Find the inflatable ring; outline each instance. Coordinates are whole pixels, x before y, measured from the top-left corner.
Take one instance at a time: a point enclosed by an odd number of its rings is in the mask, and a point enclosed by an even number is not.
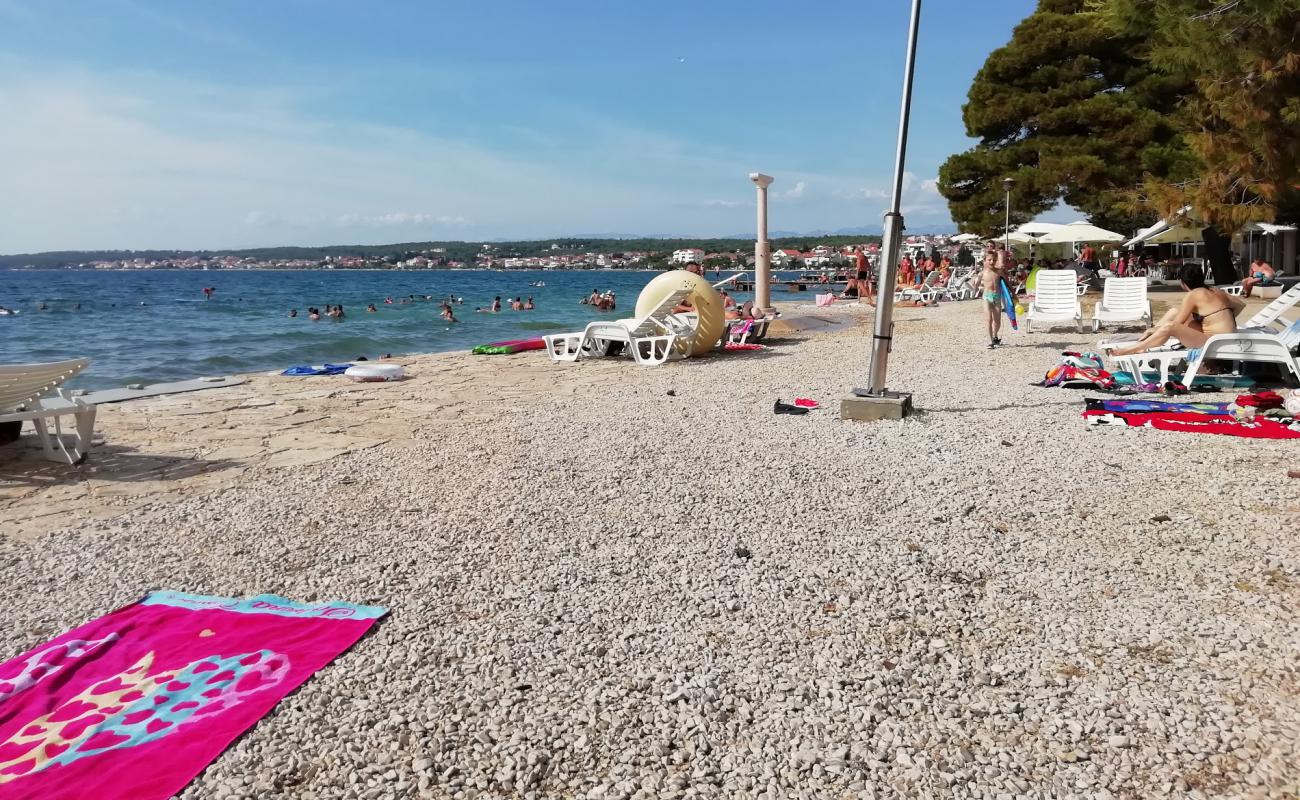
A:
[[[353,366],[344,371],[345,376],[359,382],[376,382],[400,380],[406,376],[403,366],[392,364],[367,364]]]
[[[641,292],[636,302],[635,315],[638,319],[653,311],[670,293],[687,288],[690,292],[687,298],[698,313],[698,321],[691,344],[691,353],[704,353],[712,350],[721,338],[726,324],[725,313],[720,295],[704,277],[682,270],[675,270],[661,274],[650,281]]]

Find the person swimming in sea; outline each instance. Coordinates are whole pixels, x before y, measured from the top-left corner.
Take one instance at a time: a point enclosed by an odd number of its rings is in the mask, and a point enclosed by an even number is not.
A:
[[[372,303],[367,306],[366,311],[368,313],[373,313],[377,312],[377,308],[375,304]]]
[[[451,304],[447,302],[443,302],[441,309],[441,317],[448,322],[456,322]]]
[[[528,296],[523,306],[524,310],[534,310],[535,308],[534,300],[532,296]]]
[[[308,319],[312,321],[319,321],[320,317],[320,313],[318,309],[314,307],[309,307],[308,312]]]
[[[291,309],[288,313],[288,318],[296,318],[298,315],[297,309]]]
[[[501,309],[501,300],[500,296],[496,296],[491,306],[491,313],[498,313]]]

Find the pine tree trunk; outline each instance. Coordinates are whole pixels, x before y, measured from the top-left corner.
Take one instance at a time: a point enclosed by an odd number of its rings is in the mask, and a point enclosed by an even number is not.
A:
[[[1232,238],[1223,236],[1216,228],[1206,227],[1202,232],[1206,255],[1210,265],[1217,286],[1223,287],[1236,283],[1239,277],[1233,267],[1230,247]]]

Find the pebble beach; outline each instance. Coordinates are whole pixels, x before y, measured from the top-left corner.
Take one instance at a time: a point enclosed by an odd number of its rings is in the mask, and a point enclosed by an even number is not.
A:
[[[0,452],[0,661],[157,588],[229,596],[269,592],[304,601],[343,600],[392,608],[373,632],[278,705],[183,791],[184,800],[274,798],[711,798],[1296,797],[1300,792],[1300,488],[1296,443],[1122,428],[1090,430],[1079,416],[1088,392],[1032,386],[1064,349],[1085,348],[1103,337],[1066,328],[1006,336],[1007,346],[988,351],[978,303],[898,309],[890,387],[914,392],[917,414],[901,422],[841,422],[838,400],[867,379],[870,308],[786,308],[788,323],[763,352],[725,353],[644,370],[623,359],[552,365],[540,352],[487,358],[452,353],[403,359],[413,379],[388,385],[254,375],[243,386],[104,406],[97,428],[104,441],[75,469]],[[808,416],[774,416],[773,402],[800,396],[824,404]]]

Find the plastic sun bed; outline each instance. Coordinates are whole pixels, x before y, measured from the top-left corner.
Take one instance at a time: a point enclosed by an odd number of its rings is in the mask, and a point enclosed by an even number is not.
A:
[[[1167,382],[1174,367],[1186,361],[1192,353],[1175,340],[1163,346],[1129,356],[1115,357],[1117,368],[1135,375],[1154,370],[1159,373],[1161,383]],[[1255,314],[1238,328],[1238,333],[1267,333],[1280,334],[1293,323],[1283,315],[1300,304],[1300,284],[1296,284]],[[1126,341],[1113,339],[1097,343],[1098,349],[1104,352],[1112,348],[1130,344],[1133,340]]]
[[[1300,320],[1280,332],[1262,329],[1244,329],[1231,333],[1212,335],[1201,349],[1188,351],[1188,367],[1184,377],[1184,383],[1194,378],[1202,362],[1207,359],[1220,359],[1240,362],[1273,363],[1284,367],[1300,381]]]
[[[1147,284],[1145,278],[1118,278],[1112,277],[1105,280],[1102,297],[1094,307],[1093,318],[1093,332],[1099,331],[1102,324],[1141,323],[1148,328],[1152,321],[1152,307],[1147,295]]]
[[[60,387],[65,382],[85,369],[90,363],[87,358],[60,362],[10,365],[0,365],[0,423],[30,421],[37,430],[46,459],[75,465],[85,458],[91,446],[97,406],[69,395]],[[74,417],[73,443],[71,449],[65,440],[60,418],[69,415]],[[54,433],[49,432],[48,419],[54,419]]]
[[[1025,331],[1029,332],[1035,323],[1049,327],[1057,323],[1073,324],[1082,333],[1082,316],[1077,285],[1077,276],[1073,270],[1040,270],[1037,277],[1034,296],[1025,318]]]
[[[638,364],[645,366],[660,365],[671,359],[683,357],[688,353],[682,352],[681,342],[689,342],[694,332],[694,328],[680,318],[675,318],[671,311],[691,294],[691,290],[679,290],[666,295],[658,305],[642,318],[592,322],[581,332],[543,336],[547,353],[555,362],[572,362],[584,357],[600,357],[608,354],[612,343],[623,343]]]

